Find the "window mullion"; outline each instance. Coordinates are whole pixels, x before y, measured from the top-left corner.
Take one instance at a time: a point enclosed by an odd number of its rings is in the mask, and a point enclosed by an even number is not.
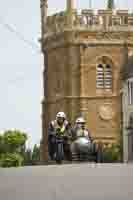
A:
[[[106,86],[106,70],[105,72],[106,68],[105,70],[105,64],[103,64],[103,75],[104,87],[105,90]]]

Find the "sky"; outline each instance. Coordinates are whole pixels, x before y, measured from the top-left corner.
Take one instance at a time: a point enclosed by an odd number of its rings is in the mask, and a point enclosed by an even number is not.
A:
[[[38,41],[41,35],[40,30],[40,1],[34,0],[20,0],[22,1],[14,0],[1,0],[0,13],[0,89],[1,93],[0,100],[0,132],[10,129],[18,129],[27,133],[29,138],[28,143],[29,146],[39,142],[41,137],[41,103],[43,96],[42,80],[43,64],[43,57],[40,51],[40,45]],[[49,0],[49,10],[48,8],[49,15],[60,10],[64,9],[65,5],[65,0]],[[117,0],[116,3],[117,8],[133,8],[133,1],[129,0]],[[75,4],[76,8],[85,8],[89,7],[89,0],[77,0]],[[92,0],[92,8],[104,8],[106,0]],[[16,31],[14,33],[11,28],[11,27]]]

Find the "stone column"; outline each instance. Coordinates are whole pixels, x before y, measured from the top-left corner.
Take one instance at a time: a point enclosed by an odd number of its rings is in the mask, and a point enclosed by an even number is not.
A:
[[[123,110],[122,115],[122,126],[123,142],[123,160],[125,163],[128,162],[128,140],[129,126],[128,122],[129,118],[127,110],[128,105],[127,90],[128,92],[127,88],[127,84],[125,83],[124,82],[122,89],[122,112]]]
[[[74,8],[74,0],[67,0],[67,10],[75,9]]]
[[[124,72],[125,68],[126,64],[127,66],[128,60],[128,53],[129,49],[128,51],[128,45],[127,41],[124,41],[124,43],[121,49],[120,54],[120,71],[121,75],[120,73],[121,77],[120,77],[122,80],[122,76]]]
[[[128,25],[128,10],[118,10],[117,12],[117,16],[119,16],[120,17],[121,25]]]
[[[80,49],[80,96],[84,97],[85,96],[86,96],[85,88],[86,88],[85,78],[84,65],[85,64],[84,61],[84,56],[85,52],[83,52],[87,50],[85,49],[84,48],[81,44]]]
[[[99,10],[98,12],[99,16],[102,16],[103,20],[103,26],[105,30],[108,30],[108,28],[112,23],[112,17],[113,11],[111,10]]]
[[[45,28],[46,26],[45,27],[47,16],[48,4],[48,0],[40,0],[41,16],[41,22],[42,30],[42,34],[43,36],[44,32],[46,32]]]
[[[72,27],[73,23],[73,19],[74,7],[74,0],[67,0],[66,11],[67,9],[67,22],[68,26]]]

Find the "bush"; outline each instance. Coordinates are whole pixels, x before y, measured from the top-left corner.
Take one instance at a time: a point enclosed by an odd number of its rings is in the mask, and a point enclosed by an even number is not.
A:
[[[116,144],[113,144],[109,147],[105,147],[103,151],[103,162],[111,163],[116,162],[120,162],[121,160],[121,150],[120,145]]]
[[[27,139],[27,135],[24,133],[18,130],[8,130],[1,134],[0,135],[0,166],[3,167],[15,167],[22,166],[24,164],[23,159],[24,161],[25,145]]]
[[[23,160],[22,156],[19,155],[21,154],[13,153],[7,153],[2,155],[1,154],[0,166],[3,167],[17,167],[22,166]]]
[[[27,135],[24,133],[18,130],[7,130],[9,131],[5,131],[2,137],[3,137],[4,147],[5,145],[6,151],[7,152],[21,152],[23,149],[25,145],[25,143],[27,139]]]

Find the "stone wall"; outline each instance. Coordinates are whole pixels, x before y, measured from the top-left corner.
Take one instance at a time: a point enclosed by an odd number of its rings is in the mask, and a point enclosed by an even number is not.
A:
[[[47,18],[47,22],[45,32],[42,36],[41,43],[42,41],[42,48],[45,58],[44,85],[44,95],[42,119],[43,134],[42,145],[44,152],[46,152],[47,140],[47,133],[48,123],[55,118],[57,111],[64,111],[67,115],[69,120],[74,123],[75,119],[82,114],[85,118],[87,122],[87,126],[90,130],[94,139],[100,141],[113,143],[117,141],[120,135],[121,119],[121,108],[120,85],[120,73],[123,54],[121,50],[127,40],[127,44],[132,47],[133,45],[132,41],[133,37],[133,27],[131,22],[129,25],[129,19],[131,20],[132,16],[127,13],[127,11],[118,11],[115,13],[111,13],[111,11],[98,11],[98,15],[94,15],[93,11],[85,10],[79,16],[76,11],[73,11],[73,23],[71,28],[67,22],[67,16],[64,12]],[[96,67],[103,59],[108,62],[109,62],[112,68],[112,89],[97,89],[96,84]],[[109,20],[114,20],[114,18],[121,22],[116,24]],[[90,14],[93,18],[90,25]],[[86,20],[83,24],[82,20]]]

